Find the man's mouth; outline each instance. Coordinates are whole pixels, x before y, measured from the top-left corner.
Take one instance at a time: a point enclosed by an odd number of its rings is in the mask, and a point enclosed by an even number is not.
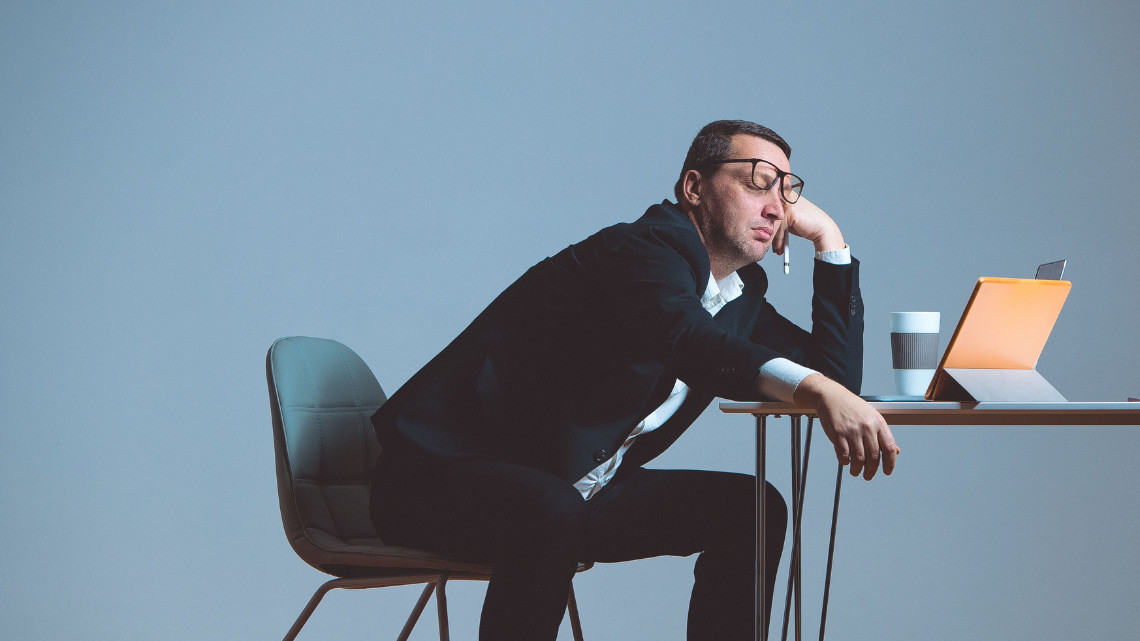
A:
[[[757,228],[752,230],[759,240],[766,242],[770,241],[773,236],[773,231],[768,228]]]

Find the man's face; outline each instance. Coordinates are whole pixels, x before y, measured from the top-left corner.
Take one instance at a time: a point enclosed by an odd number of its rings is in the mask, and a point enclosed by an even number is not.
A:
[[[701,201],[695,212],[705,246],[714,262],[733,271],[761,259],[767,251],[784,218],[786,204],[780,195],[778,186],[764,191],[752,183],[752,163],[728,163],[704,170],[700,188]],[[732,137],[732,149],[728,158],[759,158],[770,162],[784,171],[790,171],[788,158],[777,145],[765,139],[745,134],[738,134]]]

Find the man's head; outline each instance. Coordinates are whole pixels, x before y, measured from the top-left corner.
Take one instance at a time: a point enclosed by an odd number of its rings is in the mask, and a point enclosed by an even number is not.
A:
[[[752,122],[740,120],[720,120],[708,124],[700,130],[690,146],[674,189],[677,202],[681,203],[681,192],[682,182],[687,171],[691,169],[699,170],[706,167],[713,161],[728,159],[731,149],[731,140],[733,136],[740,134],[755,136],[772,142],[784,153],[785,159],[790,159],[791,147],[785,140],[769,128]]]
[[[714,277],[720,279],[749,263],[759,261],[766,253],[785,216],[785,205],[798,194],[789,192],[790,198],[785,198],[782,190],[792,183],[792,176],[788,176],[790,147],[781,137],[765,127],[745,121],[717,121],[703,128],[691,146],[675,190],[680,208],[694,223],[709,254]]]

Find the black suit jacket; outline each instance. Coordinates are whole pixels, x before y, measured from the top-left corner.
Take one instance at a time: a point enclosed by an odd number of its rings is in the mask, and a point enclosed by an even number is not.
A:
[[[757,263],[737,271],[745,285],[743,293],[712,318],[700,302],[711,275],[708,255],[692,222],[670,202],[650,207],[638,221],[611,226],[535,265],[497,297],[457,338],[398,390],[371,418],[386,456],[407,457],[428,463],[456,457],[488,457],[544,470],[573,482],[614,454],[634,427],[665,400],[678,377],[692,389],[685,403],[664,426],[637,439],[622,465],[640,465],[664,451],[716,396],[755,401],[759,366],[779,355],[817,370],[857,391],[861,383],[863,322],[857,263],[836,265],[815,261],[812,332],[806,332],[783,317],[765,300],[767,277]]]

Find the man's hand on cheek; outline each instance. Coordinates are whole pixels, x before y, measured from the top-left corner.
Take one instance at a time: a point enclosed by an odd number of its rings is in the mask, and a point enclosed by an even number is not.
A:
[[[792,234],[812,241],[815,246],[816,251],[826,251],[839,250],[846,246],[840,229],[831,217],[809,200],[801,196],[795,204],[786,205],[784,222],[782,227]],[[782,249],[786,244],[777,248],[777,253],[782,253]]]

